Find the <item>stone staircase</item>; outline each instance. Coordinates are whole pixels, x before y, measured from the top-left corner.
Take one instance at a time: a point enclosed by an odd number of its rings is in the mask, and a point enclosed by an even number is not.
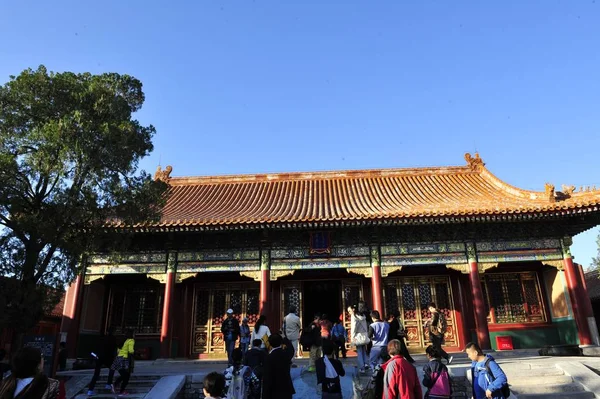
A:
[[[505,362],[501,362],[500,365],[507,376],[510,386],[511,392],[515,398],[522,399],[566,399],[570,398],[577,399],[589,399],[596,398],[595,393],[585,389],[583,385],[575,380],[562,369],[551,363],[545,362],[546,363]]]
[[[144,399],[161,378],[161,376],[146,376],[133,374],[127,386],[126,390],[129,394],[126,398]],[[118,398],[118,387],[116,387],[116,394],[113,394],[110,390],[105,388],[107,377],[107,373],[102,373],[97,383],[94,391],[95,395],[90,398],[110,398],[113,399]],[[74,396],[75,399],[86,399],[91,397],[87,396],[88,389],[87,386],[80,390],[79,393]],[[87,384],[91,380],[91,376],[87,380]]]

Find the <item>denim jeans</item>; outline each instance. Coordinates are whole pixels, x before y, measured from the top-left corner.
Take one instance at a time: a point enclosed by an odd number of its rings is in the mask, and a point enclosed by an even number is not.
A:
[[[366,352],[366,345],[359,345],[361,346],[356,346],[357,360],[357,367],[360,369],[364,368],[364,367],[369,365],[368,360]]]
[[[230,341],[226,340],[225,343],[226,347],[225,348],[227,353],[228,359],[228,364],[233,366],[232,353],[235,347],[235,342],[237,341]]]
[[[240,349],[241,349],[243,354],[245,354],[247,352],[249,344],[247,343],[240,343]]]
[[[373,346],[371,349],[369,361],[370,365],[373,369],[378,365],[382,363],[382,357],[381,359],[382,352],[384,348],[383,346]]]

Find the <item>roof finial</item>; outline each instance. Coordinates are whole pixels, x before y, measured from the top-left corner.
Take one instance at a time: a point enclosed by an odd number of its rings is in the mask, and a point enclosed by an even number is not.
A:
[[[170,174],[172,171],[172,166],[168,165],[165,169],[164,172],[159,164],[157,168],[154,176],[154,180],[159,181],[167,182],[170,178]]]
[[[555,194],[555,187],[554,185],[550,183],[546,183],[545,186],[545,191],[547,198],[549,202],[554,202],[556,201]]]
[[[467,162],[469,167],[474,171],[479,171],[486,165],[480,157],[479,153],[475,152],[475,157],[472,157],[470,153],[466,153],[465,155],[465,159]]]

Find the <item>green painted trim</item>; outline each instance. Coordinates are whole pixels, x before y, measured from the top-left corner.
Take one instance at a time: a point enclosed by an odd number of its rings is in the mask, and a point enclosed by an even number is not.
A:
[[[548,327],[529,328],[525,329],[497,331],[490,332],[490,337],[492,349],[497,350],[496,336],[508,336],[512,337],[513,345],[513,349],[531,349],[540,348],[547,345],[574,344],[579,344],[577,329],[574,320],[566,320],[553,323]]]

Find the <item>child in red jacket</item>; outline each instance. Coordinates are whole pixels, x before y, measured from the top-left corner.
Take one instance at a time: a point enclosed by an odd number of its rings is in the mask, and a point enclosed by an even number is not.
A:
[[[387,349],[391,359],[385,363],[382,367],[384,371],[383,386],[383,399],[422,399],[422,393],[421,387],[415,367],[401,356],[401,344],[396,338],[388,343]]]

